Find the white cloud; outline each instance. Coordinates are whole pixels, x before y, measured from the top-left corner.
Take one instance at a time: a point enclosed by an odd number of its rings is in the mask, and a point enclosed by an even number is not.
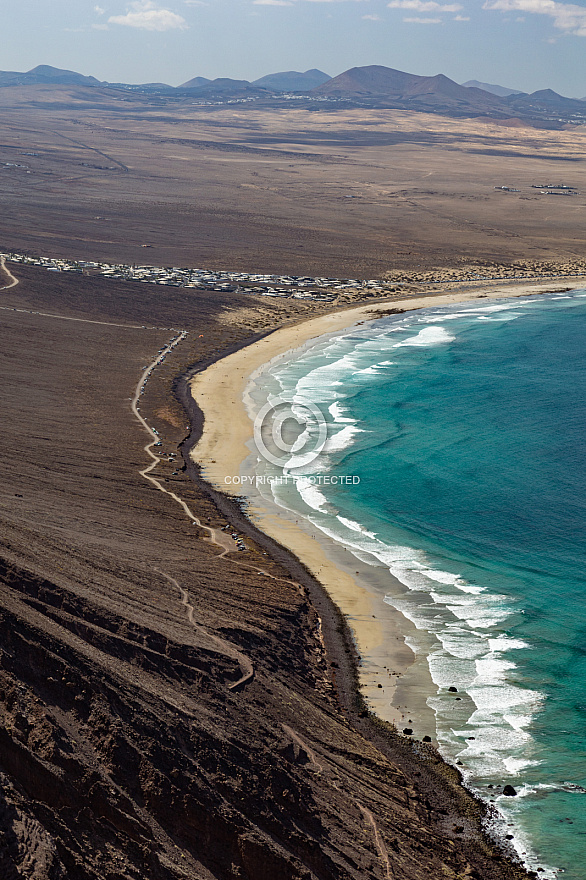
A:
[[[109,16],[108,23],[153,31],[166,31],[174,29],[187,29],[187,23],[183,17],[167,9],[160,8],[151,0],[138,0],[130,4],[130,10],[124,15]]]
[[[433,18],[411,17],[404,17],[402,21],[407,23],[430,24],[438,24],[442,23],[442,19],[438,18]]]
[[[105,12],[106,10],[98,5],[97,4],[94,8],[94,10],[97,14],[101,15],[105,14]]]
[[[459,3],[443,4],[439,3],[434,0],[392,0],[387,4],[388,8],[397,9],[402,9],[411,10],[419,12],[442,13],[454,13],[460,11],[463,7]]]
[[[470,17],[468,16],[457,15],[452,19],[455,21],[470,21]]]
[[[560,30],[580,36],[586,37],[586,8],[578,5],[560,2],[556,0],[488,0],[483,4],[483,9],[509,12],[514,11],[545,15],[553,19],[554,26]]]

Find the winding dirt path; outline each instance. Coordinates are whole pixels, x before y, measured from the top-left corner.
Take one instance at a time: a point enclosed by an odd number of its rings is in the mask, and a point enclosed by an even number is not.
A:
[[[159,441],[157,433],[142,416],[139,409],[139,399],[152,372],[177,345],[188,335],[186,331],[182,331],[166,345],[155,360],[145,368],[138,382],[132,402],[131,409],[138,420],[152,438],[143,448],[153,461],[138,473],[181,506],[193,523],[208,533],[205,540],[220,547],[222,551],[217,558],[221,558],[234,550],[233,542],[223,531],[205,525],[193,512],[188,505],[179,495],[165,488],[157,478],[151,475],[151,471],[161,462],[161,458],[151,448]],[[227,686],[229,690],[236,690],[254,678],[254,667],[250,659],[235,648],[233,644],[213,634],[194,620],[194,607],[189,601],[188,593],[175,578],[159,569],[154,569],[178,589],[187,612],[187,617],[190,624],[218,646],[221,652],[238,662],[242,672],[241,678]]]
[[[372,828],[377,849],[382,862],[385,867],[387,880],[393,880],[395,874],[392,870],[387,848],[380,834],[377,824],[371,811],[359,802],[354,801]]]
[[[360,811],[372,830],[375,844],[381,861],[385,869],[386,880],[394,880],[395,875],[392,867],[387,848],[381,835],[373,813],[366,807],[353,797],[353,801]],[[308,757],[312,768],[320,774],[326,773],[324,767],[319,761],[315,752],[289,725],[282,723],[282,729],[291,740],[304,750]],[[338,779],[332,779],[331,784],[340,794],[344,794],[344,789],[338,783]]]
[[[235,549],[230,537],[220,530],[205,525],[193,512],[182,498],[174,492],[166,489],[158,479],[151,475],[151,471],[161,462],[161,458],[152,449],[159,440],[158,433],[151,427],[140,413],[139,400],[145,389],[147,381],[154,370],[177,345],[187,337],[187,331],[182,331],[171,340],[153,362],[146,367],[139,380],[131,404],[132,412],[150,436],[151,440],[144,446],[144,450],[152,460],[147,467],[139,471],[140,475],[150,482],[159,490],[170,497],[182,507],[184,511],[194,524],[209,534],[205,540],[221,548],[223,552],[219,554],[220,558]]]
[[[194,628],[219,647],[220,652],[233,659],[239,664],[242,674],[238,680],[228,685],[228,690],[235,690],[250,681],[254,676],[254,666],[248,657],[236,649],[233,644],[222,638],[213,634],[206,628],[194,621],[194,607],[189,601],[189,596],[188,591],[181,586],[175,578],[160,569],[153,569],[163,576],[177,588],[181,594],[182,602],[186,609],[187,613],[187,619]]]
[[[135,393],[132,399],[131,408],[134,415],[152,438],[143,448],[153,461],[138,473],[181,506],[194,525],[208,533],[204,540],[217,546],[222,550],[216,558],[222,558],[236,551],[234,543],[230,536],[220,529],[216,529],[203,523],[180,496],[164,487],[159,479],[155,478],[151,473],[161,461],[161,457],[154,452],[152,447],[159,441],[158,433],[151,427],[140,413],[139,404],[140,397],[144,392],[148,380],[153,371],[162,363],[168,353],[189,335],[187,331],[180,331],[178,335],[169,342],[153,362],[145,368],[137,384]],[[252,572],[264,575],[274,580],[278,580],[290,583],[290,579],[277,576],[256,565],[249,565],[232,558],[230,562]]]
[[[4,285],[0,290],[7,290],[12,288],[19,284],[19,279],[16,278],[6,266],[6,259],[3,255],[0,258],[0,267],[1,269],[10,281],[9,285]]]

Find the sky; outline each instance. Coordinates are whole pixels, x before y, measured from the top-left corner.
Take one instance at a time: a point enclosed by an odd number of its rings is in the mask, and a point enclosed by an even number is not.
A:
[[[253,80],[278,71],[318,68],[333,76],[355,66],[378,64],[421,75],[445,74],[459,83],[473,79],[530,92],[547,87],[569,97],[586,97],[586,6],[552,0],[318,0],[99,0],[20,0],[3,6],[0,70],[26,71],[41,63],[69,69],[104,80],[129,83],[164,82],[176,86],[196,76]]]

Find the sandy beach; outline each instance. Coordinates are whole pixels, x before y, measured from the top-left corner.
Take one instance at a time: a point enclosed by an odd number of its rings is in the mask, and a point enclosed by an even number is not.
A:
[[[425,656],[416,657],[405,641],[414,627],[409,621],[384,602],[384,585],[377,591],[356,570],[355,558],[345,566],[342,548],[322,535],[314,536],[311,525],[275,506],[267,504],[253,492],[247,514],[258,528],[295,553],[325,588],[350,625],[361,660],[359,671],[360,688],[369,708],[386,721],[412,729],[416,737],[430,736],[435,741],[435,717],[425,700],[437,690],[431,679]],[[440,294],[399,298],[331,313],[300,323],[278,329],[266,337],[216,362],[191,380],[191,393],[205,416],[202,435],[191,456],[200,465],[203,478],[224,493],[242,497],[248,493],[244,486],[230,483],[233,477],[241,474],[244,461],[250,454],[254,428],[243,401],[249,378],[275,358],[289,359],[292,353],[315,338],[349,328],[358,323],[382,317],[387,309],[411,310],[473,301],[478,298],[494,299],[526,296],[583,286],[583,279],[570,279],[519,284],[489,282],[464,291],[449,290]]]

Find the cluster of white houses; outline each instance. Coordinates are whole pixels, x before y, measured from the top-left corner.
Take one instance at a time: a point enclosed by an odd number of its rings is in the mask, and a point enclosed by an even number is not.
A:
[[[47,271],[99,274],[125,281],[133,281],[180,287],[227,292],[250,293],[267,296],[331,301],[344,292],[363,290],[375,293],[382,293],[389,287],[385,283],[374,279],[363,281],[355,279],[342,280],[333,278],[286,275],[278,275],[170,267],[165,268],[146,265],[109,264],[105,262],[38,257],[15,253],[0,254],[10,261],[44,267]]]

